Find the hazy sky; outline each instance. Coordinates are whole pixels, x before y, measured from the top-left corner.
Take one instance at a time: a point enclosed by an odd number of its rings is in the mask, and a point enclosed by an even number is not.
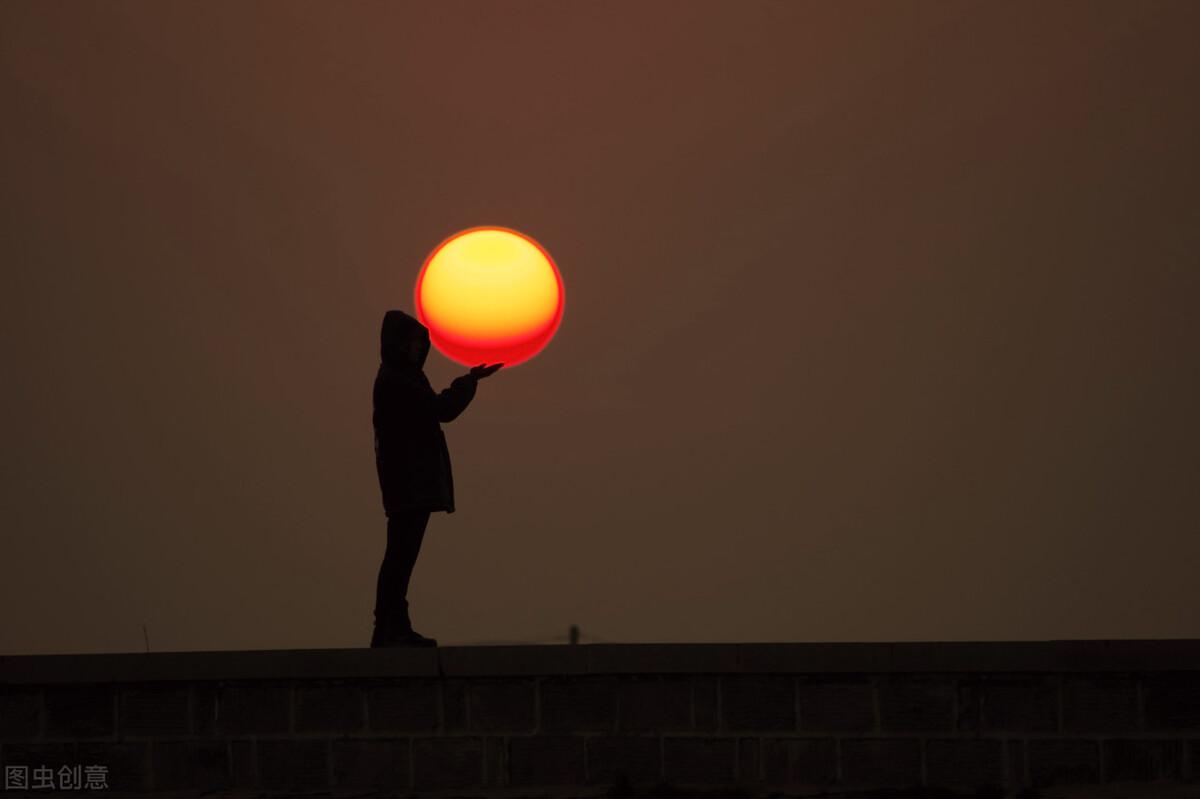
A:
[[[0,5],[2,402],[0,654],[144,650],[143,623],[153,650],[366,646],[386,528],[373,459],[371,397],[383,311],[408,310],[420,262],[443,237],[476,224],[508,225],[535,237],[559,263],[567,293],[558,337],[536,359],[483,381],[473,404],[445,429],[453,458],[457,513],[432,515],[409,594],[415,628],[444,644],[551,640],[579,623],[585,642],[969,640],[1200,637],[1200,320],[1199,3],[723,2],[7,2]],[[432,351],[425,370],[438,390],[464,369]]]

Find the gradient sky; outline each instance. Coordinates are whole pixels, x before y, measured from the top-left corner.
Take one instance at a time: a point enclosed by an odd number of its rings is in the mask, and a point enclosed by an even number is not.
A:
[[[2,402],[0,654],[125,651],[159,650],[365,647],[386,530],[373,459],[371,397],[383,311],[412,308],[412,286],[424,256],[448,234],[479,224],[509,225],[538,239],[562,269],[567,307],[556,339],[534,360],[482,381],[473,406],[446,427],[459,511],[432,515],[409,595],[415,628],[444,644],[553,640],[578,623],[585,642],[981,640],[1200,637],[1200,319],[1199,3],[723,2],[7,2],[0,5]],[[438,390],[465,370],[432,351],[425,371]]]

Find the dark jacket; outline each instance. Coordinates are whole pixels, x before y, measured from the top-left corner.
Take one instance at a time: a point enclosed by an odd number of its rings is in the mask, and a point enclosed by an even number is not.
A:
[[[408,509],[454,512],[453,483],[449,453],[440,423],[452,421],[466,408],[476,394],[477,380],[468,374],[454,379],[449,387],[436,394],[421,368],[428,350],[428,330],[416,319],[400,311],[390,310],[385,313],[381,333],[381,363],[373,388],[373,417],[376,463],[385,513]],[[416,360],[411,354],[412,341],[424,341],[424,350]]]

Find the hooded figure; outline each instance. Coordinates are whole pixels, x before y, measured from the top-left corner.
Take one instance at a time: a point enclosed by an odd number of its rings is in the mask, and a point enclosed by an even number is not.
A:
[[[418,320],[399,310],[388,310],[384,316],[381,333],[381,362],[373,388],[373,419],[376,465],[386,515],[405,510],[455,511],[452,473],[448,448],[440,423],[453,421],[475,397],[478,379],[470,373],[454,379],[449,387],[436,394],[422,369],[430,347],[430,332]]]
[[[387,521],[387,546],[376,585],[375,627],[370,646],[436,646],[436,640],[413,631],[406,594],[430,514],[435,511],[454,512],[454,495],[449,452],[440,424],[454,420],[474,398],[478,379],[489,376],[504,364],[480,365],[454,380],[448,388],[436,394],[422,370],[430,345],[430,333],[418,320],[399,310],[386,311],[381,329],[381,362],[373,389],[373,418],[376,464]]]

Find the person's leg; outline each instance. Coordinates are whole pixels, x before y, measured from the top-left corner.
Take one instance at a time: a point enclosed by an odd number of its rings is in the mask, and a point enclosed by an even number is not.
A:
[[[381,637],[401,635],[412,630],[408,612],[407,594],[412,572],[416,562],[430,514],[429,510],[408,510],[388,516],[387,527],[387,546],[377,581],[374,643]]]
[[[407,594],[415,564],[418,556],[430,515],[428,510],[417,510],[408,515],[401,524],[389,529],[389,549],[395,550],[397,563],[395,567],[393,595],[389,597],[393,603],[388,606],[394,610],[394,630],[398,635],[412,631],[408,610]]]

